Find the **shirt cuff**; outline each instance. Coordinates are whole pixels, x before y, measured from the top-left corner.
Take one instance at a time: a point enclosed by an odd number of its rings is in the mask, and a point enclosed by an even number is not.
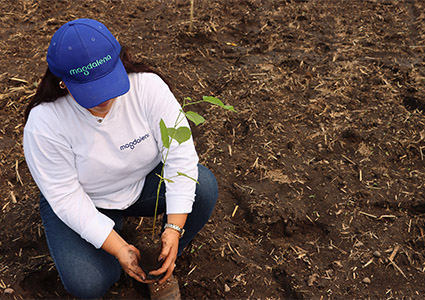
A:
[[[109,235],[113,228],[116,223],[111,219],[105,215],[99,212],[97,213],[90,223],[88,224],[86,229],[81,233],[81,237],[88,242],[92,244],[98,249],[102,246],[104,242]]]
[[[192,208],[194,200],[186,197],[174,197],[166,196],[166,214],[187,214],[192,212]]]

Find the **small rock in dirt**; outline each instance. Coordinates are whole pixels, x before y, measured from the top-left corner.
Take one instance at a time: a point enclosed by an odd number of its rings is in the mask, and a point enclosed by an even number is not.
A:
[[[366,277],[363,279],[363,283],[370,284],[371,282],[370,278]]]
[[[381,253],[379,251],[375,251],[374,253],[373,251],[373,256],[377,257],[378,258],[382,257],[381,256]]]
[[[224,286],[224,290],[225,292],[229,292],[230,291],[230,287],[226,284]]]
[[[319,275],[316,273],[315,273],[310,276],[309,277],[308,282],[308,286],[313,286],[314,282],[318,281],[317,280],[318,277],[319,279]]]
[[[11,288],[6,288],[4,291],[5,294],[13,294],[14,292],[15,291]]]

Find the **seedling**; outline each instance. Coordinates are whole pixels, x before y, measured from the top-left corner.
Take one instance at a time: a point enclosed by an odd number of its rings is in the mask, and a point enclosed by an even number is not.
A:
[[[173,140],[175,140],[179,145],[189,140],[192,134],[190,128],[183,126],[179,126],[185,117],[197,126],[205,122],[205,119],[197,113],[193,111],[185,111],[184,109],[188,106],[206,102],[220,107],[226,110],[233,111],[235,112],[234,107],[229,105],[224,105],[220,99],[212,96],[203,96],[202,100],[196,101],[192,101],[192,99],[188,97],[184,98],[183,104],[173,127],[167,127],[162,118],[160,121],[160,126],[161,138],[163,146],[162,152],[163,164],[161,171],[161,174],[156,174],[160,179],[157,190],[157,196],[155,208],[153,228],[152,231],[152,240],[154,237],[156,227],[157,211],[161,186],[164,181],[172,183],[174,177],[183,176],[196,182],[199,183],[197,180],[179,171],[178,173],[170,178],[164,178],[164,168],[170,152],[170,148]]]
[[[205,96],[199,101],[193,101],[188,97],[184,99],[182,107],[176,119],[173,127],[167,127],[162,118],[160,121],[160,129],[161,139],[163,146],[161,150],[163,165],[160,174],[156,174],[160,179],[158,184],[152,232],[152,244],[144,243],[142,259],[140,263],[141,267],[147,275],[147,279],[159,280],[164,274],[154,276],[150,274],[150,271],[159,269],[162,263],[161,261],[158,261],[158,257],[161,251],[161,245],[155,241],[155,232],[157,216],[158,205],[161,186],[164,181],[173,182],[173,178],[183,176],[198,183],[196,179],[189,176],[181,172],[177,172],[177,174],[169,178],[164,178],[164,168],[171,149],[171,145],[174,140],[180,145],[190,139],[191,135],[191,130],[186,126],[179,126],[185,117],[197,126],[203,123],[205,120],[202,116],[192,111],[186,111],[184,110],[187,106],[205,102],[222,107],[227,110],[234,111],[233,106],[224,105],[220,99],[209,96]]]

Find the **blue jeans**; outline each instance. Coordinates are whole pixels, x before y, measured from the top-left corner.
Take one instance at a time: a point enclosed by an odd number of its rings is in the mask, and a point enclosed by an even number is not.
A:
[[[117,259],[102,249],[97,249],[78,235],[58,218],[43,195],[40,194],[40,211],[45,231],[46,238],[49,249],[65,289],[76,297],[89,299],[102,297],[115,282],[121,277],[121,267]],[[192,211],[188,216],[185,226],[185,233],[179,242],[178,255],[181,255],[183,250],[208,221],[214,208],[218,193],[218,189],[216,180],[210,169],[198,164],[198,182]],[[115,221],[115,230],[119,232],[123,224],[123,218],[127,216],[154,216],[156,197],[159,177],[155,175],[160,173],[163,164],[159,164],[146,178],[144,188],[138,200],[131,206],[124,210],[116,210],[98,209],[103,213]],[[162,184],[158,209],[158,215],[165,212],[165,184]],[[164,221],[167,218],[164,213]]]

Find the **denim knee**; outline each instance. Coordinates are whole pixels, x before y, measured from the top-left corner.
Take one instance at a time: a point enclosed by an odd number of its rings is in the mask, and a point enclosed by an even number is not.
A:
[[[208,221],[214,209],[215,204],[218,197],[218,186],[215,177],[211,171],[204,166],[198,164],[198,180],[199,184],[196,185],[195,200],[193,204],[192,211],[187,218],[185,226],[186,232],[179,242],[178,256],[182,255],[183,250],[198,233]]]
[[[75,268],[69,268],[63,272],[63,270],[59,271],[62,282],[66,290],[73,295],[79,298],[86,299],[93,299],[100,298],[106,294],[109,289],[119,278],[121,274],[121,269],[118,262],[113,262],[107,266],[105,266],[105,270],[102,270],[98,265],[87,263],[87,261],[82,261],[78,262],[79,259],[75,255],[74,266]]]
[[[204,203],[209,207],[214,208],[215,204],[218,197],[218,185],[215,177],[213,173],[206,167],[198,163],[198,180],[199,184],[197,184],[196,189],[196,198],[201,198]]]

